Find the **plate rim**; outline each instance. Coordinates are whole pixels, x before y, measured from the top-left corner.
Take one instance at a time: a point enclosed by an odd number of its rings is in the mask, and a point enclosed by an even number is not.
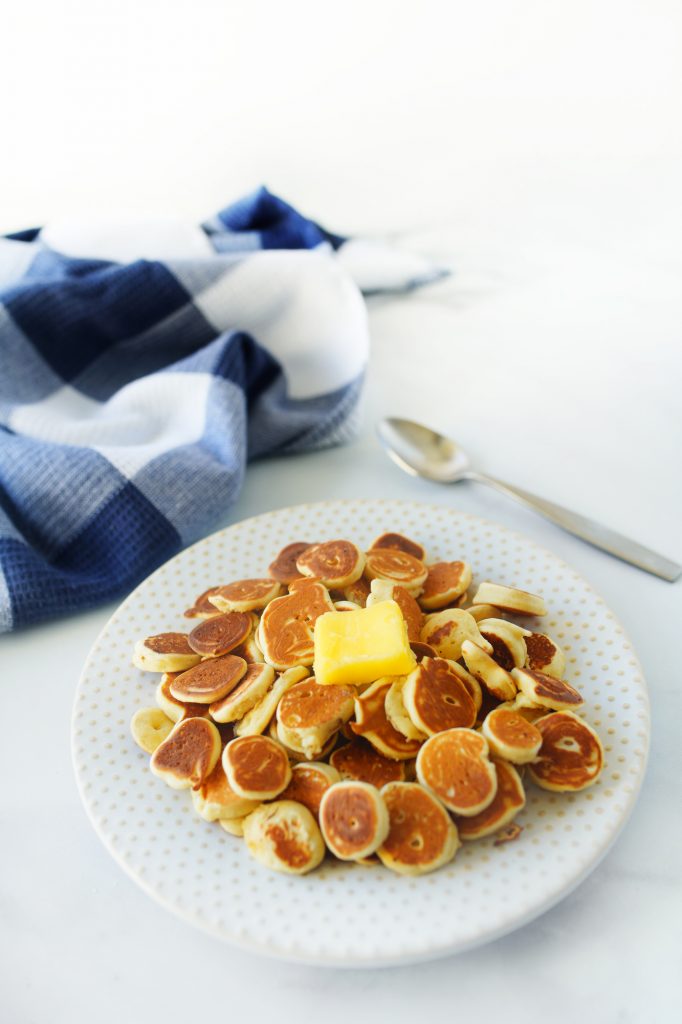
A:
[[[578,888],[608,854],[628,823],[638,800],[647,771],[651,744],[651,715],[649,689],[643,668],[633,644],[620,619],[590,581],[558,555],[526,534],[491,519],[438,503],[398,498],[343,498],[286,505],[237,520],[201,538],[177,552],[145,577],[115,608],[90,645],[77,682],[71,712],[70,744],[72,765],[77,788],[86,816],[103,846],[129,878],[159,905],[180,919],[231,947],[281,961],[304,965],[348,969],[379,968],[428,962],[486,945],[524,927],[554,907]],[[76,713],[94,651],[113,623],[135,598],[140,590],[170,565],[188,553],[237,527],[288,512],[344,506],[383,505],[417,507],[475,522],[531,545],[576,576],[608,614],[630,648],[630,654],[641,677],[645,733],[640,768],[618,822],[602,845],[579,873],[567,883],[562,883],[541,902],[522,914],[489,930],[473,939],[463,939],[432,945],[426,950],[382,956],[318,954],[312,955],[292,949],[282,949],[273,944],[229,934],[194,914],[191,908],[180,907],[155,889],[123,859],[92,813],[79,768],[76,752]]]

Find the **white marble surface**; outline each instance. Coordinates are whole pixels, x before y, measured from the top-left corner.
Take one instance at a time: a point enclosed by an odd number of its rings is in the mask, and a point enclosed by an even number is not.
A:
[[[104,206],[108,198],[131,209],[200,215],[267,173],[268,182],[334,227],[398,232],[412,247],[453,264],[456,275],[425,292],[370,304],[373,345],[361,437],[346,449],[251,466],[242,496],[224,522],[300,501],[352,495],[435,500],[499,520],[550,547],[587,577],[621,618],[643,663],[651,694],[653,731],[649,769],[636,810],[613,850],[581,887],[538,921],[484,948],[426,966],[365,972],[313,969],[262,960],[217,943],[156,907],[120,870],[100,844],[79,803],[68,750],[71,704],[81,664],[111,607],[1,639],[3,732],[0,753],[0,1020],[9,1024],[218,1019],[343,1022],[372,1016],[404,1022],[445,1013],[483,1021],[598,1020],[606,1024],[668,1024],[680,1008],[681,891],[677,864],[682,835],[675,784],[682,705],[677,652],[682,591],[604,556],[492,493],[469,484],[447,489],[405,477],[385,459],[372,435],[376,417],[393,411],[423,418],[457,436],[484,468],[602,520],[682,561],[681,358],[680,74],[673,55],[682,22],[676,4],[579,3],[450,5],[431,4],[409,18],[384,4],[348,6],[334,49],[314,7],[294,3],[262,34],[257,14],[236,3],[228,28],[238,36],[231,64],[214,25],[219,6],[169,3],[154,55],[109,14],[99,27],[80,3],[42,10],[48,29],[34,45],[53,88],[40,100],[39,74],[21,102],[23,142],[3,158],[9,184],[0,204],[0,231],[70,213],[77,201]],[[299,10],[307,41],[305,74],[277,42],[280,27]],[[258,49],[271,70],[246,92],[229,92],[244,80],[249,47]],[[9,23],[29,45],[29,16],[17,7]],[[37,163],[41,144],[53,150],[49,188]],[[143,33],[154,25],[154,5],[136,4]],[[195,91],[204,102],[191,104],[178,55]],[[89,101],[78,89],[82,74],[90,76]],[[236,160],[226,139],[242,132]],[[125,77],[118,73],[121,45],[129,60]],[[218,114],[225,118],[225,136],[214,129]],[[90,32],[93,48],[77,45]],[[190,143],[178,145],[178,125]]]

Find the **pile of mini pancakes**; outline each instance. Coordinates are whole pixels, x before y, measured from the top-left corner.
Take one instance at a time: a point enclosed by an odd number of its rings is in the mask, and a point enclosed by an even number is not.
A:
[[[344,861],[381,864],[402,875],[420,875],[452,861],[461,843],[497,834],[496,843],[516,839],[522,829],[513,822],[526,803],[524,785],[529,781],[545,790],[573,793],[592,785],[602,772],[604,756],[598,735],[575,711],[584,703],[579,692],[564,679],[565,657],[552,637],[523,626],[547,612],[542,598],[510,586],[484,581],[469,598],[473,570],[464,560],[428,564],[423,546],[397,533],[383,533],[366,553],[348,540],[291,543],[276,556],[264,578],[241,580],[207,589],[184,614],[197,622],[190,632],[165,632],[137,642],[132,663],[146,671],[161,673],[154,707],[137,710],[131,724],[133,738],[151,757],[150,770],[174,789],[189,789],[198,815],[245,839],[249,852],[267,868],[302,875],[319,866],[327,852]],[[361,685],[320,685],[313,675],[315,621],[322,615],[367,607],[393,600],[402,612],[415,667],[408,675],[383,677]]]

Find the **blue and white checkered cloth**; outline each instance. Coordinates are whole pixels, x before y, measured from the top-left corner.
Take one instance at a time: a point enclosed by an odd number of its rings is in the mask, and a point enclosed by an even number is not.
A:
[[[238,494],[249,457],[298,452],[343,442],[355,432],[354,414],[368,354],[367,316],[361,292],[406,289],[435,279],[443,273],[423,261],[380,244],[332,235],[262,188],[197,228],[173,223],[53,224],[0,239],[0,631],[82,609],[123,593],[179,549],[211,530]]]

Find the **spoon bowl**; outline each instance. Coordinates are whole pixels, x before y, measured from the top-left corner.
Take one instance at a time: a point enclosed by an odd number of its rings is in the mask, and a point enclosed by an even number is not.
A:
[[[471,470],[470,462],[466,454],[455,441],[423,425],[408,419],[393,417],[381,420],[377,428],[378,435],[390,458],[403,469],[412,475],[424,477],[442,483],[451,483],[466,478]]]

